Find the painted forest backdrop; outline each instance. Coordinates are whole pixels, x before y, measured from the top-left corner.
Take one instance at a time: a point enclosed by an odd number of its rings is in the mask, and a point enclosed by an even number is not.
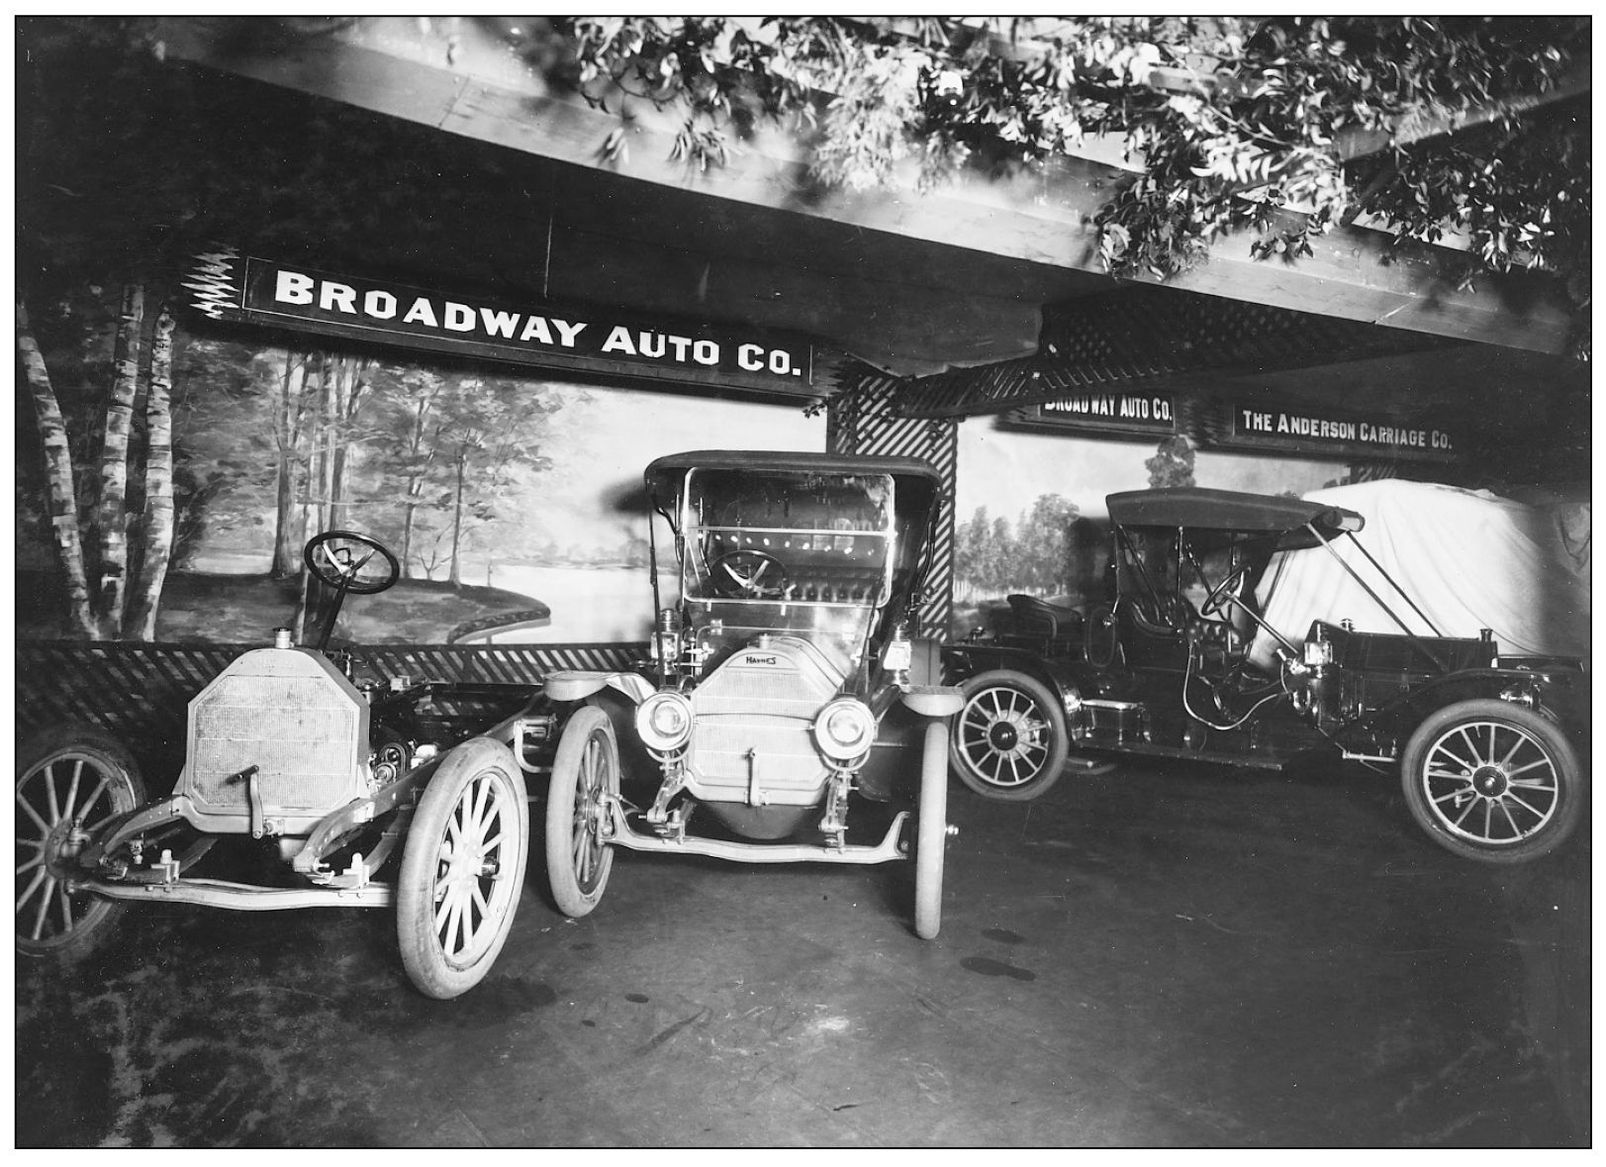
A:
[[[640,490],[640,471],[653,457],[679,449],[710,447],[822,450],[825,420],[799,408],[553,381],[511,367],[456,364],[393,350],[333,348],[308,338],[139,313],[132,342],[128,296],[90,290],[43,310],[28,324],[39,364],[61,413],[60,453],[72,466],[71,510],[81,535],[87,587],[122,589],[124,622],[109,621],[107,597],[96,595],[90,631],[67,619],[49,472],[41,437],[39,392],[17,398],[17,548],[20,634],[138,639],[258,640],[273,621],[249,608],[244,585],[279,586],[274,603],[298,604],[301,547],[321,529],[351,529],[375,535],[398,553],[406,582],[356,635],[439,641],[467,619],[546,606],[551,622],[516,633],[521,640],[640,640],[650,624],[647,511]],[[1089,598],[1101,573],[1103,498],[1109,491],[1187,482],[1294,494],[1332,480],[1339,465],[1195,452],[1186,441],[1114,442],[1008,432],[981,417],[961,424],[956,533],[955,634],[975,625],[1011,591],[1076,601]],[[440,596],[437,612],[411,624],[396,614],[400,594]],[[149,552],[154,521],[171,522],[171,552],[162,563]],[[150,487],[171,457],[171,498]],[[108,581],[108,555],[122,555],[127,571]]]
[[[17,550],[22,633],[153,639],[198,629],[173,610],[230,592],[237,578],[295,581],[305,540],[322,529],[352,529],[373,535],[395,550],[413,591],[435,583],[474,616],[486,607],[518,610],[536,599],[554,612],[546,640],[640,639],[649,621],[647,513],[639,478],[646,461],[672,449],[721,444],[812,450],[824,448],[824,422],[797,409],[550,381],[509,366],[455,364],[393,351],[327,347],[317,340],[166,318],[136,323],[138,340],[128,341],[129,305],[105,295],[87,294],[39,313],[27,332],[37,342],[28,379],[49,389],[17,400]],[[48,619],[68,607],[58,548],[64,510],[76,529],[92,602],[89,620]],[[167,451],[171,451],[171,553],[156,580],[146,559]],[[203,629],[206,639],[255,638],[262,630],[251,624],[236,631]],[[99,593],[120,562],[125,604]],[[162,621],[145,620],[139,596],[163,595]],[[120,480],[108,491],[106,450],[116,448]],[[50,477],[70,464],[66,504]],[[450,625],[439,622],[418,635],[440,639]],[[44,458],[42,430],[61,448]],[[59,403],[60,425],[38,424]],[[104,529],[123,537],[107,551]]]

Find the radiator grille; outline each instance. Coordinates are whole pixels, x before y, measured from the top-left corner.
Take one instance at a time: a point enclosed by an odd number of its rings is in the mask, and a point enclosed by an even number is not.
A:
[[[255,779],[265,813],[270,816],[320,815],[363,793],[358,754],[367,750],[367,708],[362,698],[320,657],[301,651],[260,650],[243,655],[192,702],[189,718],[188,762],[182,785],[203,811],[210,814],[249,814],[248,784],[227,780],[250,766],[259,767]]]
[[[811,645],[791,637],[738,652],[691,694],[696,723],[688,761],[702,793],[713,797],[747,800],[755,763],[759,789],[769,801],[792,803],[813,802],[828,772],[811,737],[811,726],[820,709],[837,694],[841,680]]]

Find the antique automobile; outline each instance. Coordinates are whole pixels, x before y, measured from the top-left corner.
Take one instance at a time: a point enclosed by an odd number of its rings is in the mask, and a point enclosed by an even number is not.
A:
[[[1521,600],[1467,605],[1468,592],[1490,584],[1472,577],[1470,538],[1450,535],[1468,505],[1481,508],[1465,525],[1488,539],[1490,503],[1467,492],[1412,483],[1370,483],[1301,500],[1190,487],[1110,494],[1110,602],[1084,610],[1035,611],[1036,625],[1018,621],[1013,634],[958,643],[945,650],[945,675],[961,686],[966,704],[951,726],[951,765],[967,786],[991,798],[1024,800],[1041,796],[1061,773],[1101,757],[1139,755],[1278,769],[1320,750],[1379,770],[1398,766],[1409,813],[1430,838],[1461,857],[1502,865],[1550,854],[1580,822],[1585,794],[1578,757],[1566,727],[1580,706],[1585,675],[1579,658],[1537,651],[1530,642],[1503,646],[1487,627],[1456,637],[1439,631],[1444,619],[1471,620],[1470,611],[1513,612]],[[1390,531],[1375,555],[1359,537],[1366,520],[1334,497],[1373,507],[1393,500]],[[1512,543],[1480,569],[1489,578],[1499,563],[1539,558],[1515,526]],[[1395,577],[1404,571],[1422,590],[1411,596]],[[1505,589],[1516,597],[1531,585],[1517,581]]]
[[[958,693],[939,684],[940,652],[935,641],[912,636],[940,482],[932,467],[915,460],[800,453],[697,451],[658,458],[644,471],[648,499],[672,536],[677,587],[671,598],[660,593],[657,521],[652,542],[655,627],[650,660],[630,672],[554,671],[545,682],[561,724],[546,809],[546,869],[554,902],[572,918],[594,909],[608,884],[616,848],[757,863],[875,864],[914,856],[914,931],[927,940],[939,932],[946,823],[946,722],[959,705]],[[869,822],[879,841],[849,842],[850,823]]]
[[[389,549],[361,534],[331,530],[308,541],[303,560],[332,596],[316,647],[296,647],[289,629],[277,629],[274,644],[240,654],[188,704],[185,760],[168,796],[149,802],[136,758],[118,739],[89,726],[57,726],[22,748],[18,759],[16,949],[23,956],[74,959],[101,945],[129,903],[189,904],[248,911],[319,907],[393,907],[404,970],[420,991],[434,998],[454,998],[484,979],[508,937],[526,870],[530,825],[524,782],[547,726],[536,685],[443,683],[364,677],[347,652],[328,650],[329,636],[346,597],[380,593],[396,582],[399,565]],[[242,881],[240,871],[262,872],[265,857],[270,877]]]

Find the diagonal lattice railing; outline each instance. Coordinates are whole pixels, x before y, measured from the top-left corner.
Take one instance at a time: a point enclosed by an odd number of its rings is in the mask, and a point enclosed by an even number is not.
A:
[[[184,741],[187,703],[240,654],[261,644],[197,644],[61,641],[19,641],[15,647],[17,738],[67,721],[95,725],[126,741],[142,740],[170,746]],[[546,674],[557,669],[620,670],[646,655],[646,644],[591,643],[563,645],[342,645],[359,667],[385,679],[403,675],[414,681],[539,684]]]

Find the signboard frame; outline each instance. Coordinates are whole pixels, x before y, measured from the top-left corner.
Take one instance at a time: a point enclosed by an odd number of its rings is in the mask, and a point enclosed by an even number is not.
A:
[[[1003,419],[1010,428],[1046,432],[1128,440],[1162,440],[1178,433],[1178,400],[1172,393],[1091,390],[1068,393],[1061,399],[1009,411]]]
[[[533,368],[650,380],[814,401],[822,395],[818,343],[810,337],[781,330],[709,323],[602,307],[561,304],[522,294],[435,290],[404,281],[341,274],[313,265],[265,259],[222,248],[195,257],[180,283],[192,293],[191,306],[210,318],[302,330],[325,335],[508,363]]]
[[[1205,427],[1206,445],[1217,449],[1358,461],[1454,462],[1465,445],[1464,428],[1453,422],[1386,410],[1345,410],[1285,397],[1246,395],[1216,401],[1212,423]]]

